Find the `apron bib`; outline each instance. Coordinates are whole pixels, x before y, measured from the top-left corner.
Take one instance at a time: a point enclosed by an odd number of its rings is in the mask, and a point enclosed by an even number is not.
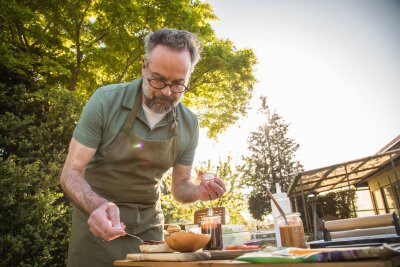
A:
[[[126,226],[125,232],[140,236],[143,240],[163,240],[163,216],[160,199],[160,188],[162,176],[174,163],[177,155],[177,149],[179,130],[174,108],[172,127],[173,135],[170,139],[162,140],[145,140],[135,135],[132,130],[133,124],[140,109],[142,100],[141,89],[139,89],[136,98],[136,102],[133,109],[129,112],[128,118],[119,134],[111,146],[104,159],[92,168],[86,171],[85,178],[95,192],[109,201],[113,202],[119,207],[121,220]],[[71,235],[69,244],[68,261],[67,266],[113,266],[113,260],[124,259],[128,253],[138,253],[140,242],[136,239],[128,236],[120,237],[111,241],[104,241],[96,237],[90,232],[87,222],[89,215],[75,206],[73,208]]]

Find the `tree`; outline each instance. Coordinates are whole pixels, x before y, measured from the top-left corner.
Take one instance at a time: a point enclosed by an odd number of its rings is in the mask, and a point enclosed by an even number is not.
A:
[[[303,168],[299,161],[295,160],[295,153],[300,146],[287,136],[289,128],[289,125],[275,112],[271,112],[267,103],[267,98],[262,96],[262,105],[259,111],[265,116],[266,122],[259,127],[256,131],[252,132],[248,140],[250,153],[248,156],[244,157],[245,162],[241,168],[241,172],[244,174],[244,179],[251,190],[249,200],[249,210],[253,217],[260,220],[265,215],[271,211],[270,200],[266,192],[266,188],[269,188],[272,192],[276,192],[275,183],[279,183],[283,191],[287,191],[294,174],[302,170]]]
[[[152,30],[164,27],[185,29],[196,33],[204,44],[203,58],[192,77],[192,85],[184,100],[191,107],[199,111],[201,127],[209,127],[209,136],[215,136],[237,120],[244,113],[254,84],[253,68],[256,62],[253,52],[249,49],[237,50],[229,40],[218,40],[209,22],[216,19],[209,4],[199,0],[169,0],[149,1],[127,0],[116,1],[92,0],[54,1],[22,0],[0,0],[0,189],[1,232],[0,241],[1,265],[15,265],[64,266],[69,228],[70,203],[65,198],[58,184],[58,179],[66,153],[66,149],[84,102],[99,86],[115,82],[125,82],[140,76],[141,58],[143,54],[143,37]],[[209,112],[212,107],[216,112]]]
[[[240,212],[246,210],[246,197],[243,192],[244,184],[240,179],[237,179],[238,175],[231,167],[231,157],[228,157],[225,162],[220,160],[218,166],[215,167],[217,175],[225,182],[226,188],[226,192],[223,197],[210,202],[197,202],[189,204],[181,204],[174,200],[170,191],[171,174],[165,180],[162,198],[162,206],[164,213],[166,223],[183,222],[193,222],[194,211],[205,208],[221,206],[225,207],[226,212],[229,216],[229,223],[234,224],[243,224],[244,222]],[[212,167],[209,161],[207,165],[202,167],[202,171],[209,171]]]
[[[141,75],[141,58],[143,54],[143,41],[146,34],[155,29],[165,27],[184,29],[195,32],[203,43],[202,59],[191,77],[190,89],[185,95],[184,103],[195,110],[199,116],[200,126],[208,128],[210,137],[215,137],[237,121],[239,117],[246,114],[246,109],[256,80],[253,74],[253,69],[257,59],[251,49],[236,49],[230,40],[218,40],[209,22],[217,19],[209,4],[202,1],[176,0],[165,0],[145,2],[132,0],[114,2],[98,0],[76,1],[8,1],[0,0],[1,5],[0,16],[3,22],[0,26],[0,37],[3,44],[0,48],[0,66],[19,75],[33,77],[36,83],[66,87],[87,99],[95,89],[106,84],[118,82],[127,82]]]
[[[0,40],[1,44],[0,49],[0,62],[1,80],[13,83],[17,81],[30,81],[35,83],[37,88],[44,84],[48,86],[55,85],[62,85],[68,83],[69,73],[69,62],[71,61],[63,46],[62,31],[59,31],[57,20],[59,16],[60,4],[61,1],[32,1],[24,0],[18,1],[12,0],[10,1],[0,0]],[[8,76],[3,76],[4,72],[12,74]],[[27,87],[32,90],[32,85]]]
[[[200,126],[209,129],[208,133],[209,137],[215,137],[220,133],[227,129],[228,126],[235,123],[241,116],[246,114],[246,107],[252,95],[253,86],[256,80],[253,75],[253,67],[256,63],[256,59],[252,50],[248,49],[236,50],[232,42],[228,40],[218,40],[203,48],[203,58],[196,67],[191,79],[190,88],[183,102],[189,106],[194,108],[199,117]]]

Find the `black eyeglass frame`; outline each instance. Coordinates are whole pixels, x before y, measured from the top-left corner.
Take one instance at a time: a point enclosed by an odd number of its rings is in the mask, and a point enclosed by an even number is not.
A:
[[[163,79],[158,79],[157,78],[153,79],[146,79],[153,88],[161,90],[168,86],[170,87],[171,92],[176,93],[182,93],[188,90],[188,86],[187,86],[183,84],[169,84],[162,80]],[[152,83],[152,81],[156,81],[163,82],[164,86],[162,87],[155,87]],[[182,91],[176,91],[172,89],[175,86],[183,86],[185,89]]]

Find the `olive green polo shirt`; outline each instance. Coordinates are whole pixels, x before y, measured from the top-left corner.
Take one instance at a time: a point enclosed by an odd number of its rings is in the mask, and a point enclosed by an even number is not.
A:
[[[135,103],[137,93],[142,83],[142,77],[129,83],[113,84],[102,87],[95,91],[85,106],[82,113],[79,121],[74,131],[73,136],[78,142],[85,146],[97,149],[94,157],[88,166],[89,169],[104,158],[111,145],[121,130],[129,114]],[[192,165],[198,141],[199,133],[198,119],[194,113],[181,103],[176,106],[176,112],[179,124],[178,155],[176,163],[188,166]],[[173,121],[172,112],[169,112],[161,121],[157,123],[153,129],[150,128],[144,112],[141,106],[133,126],[132,130],[134,134],[143,139],[152,140],[163,140],[171,138],[174,135],[171,126]]]

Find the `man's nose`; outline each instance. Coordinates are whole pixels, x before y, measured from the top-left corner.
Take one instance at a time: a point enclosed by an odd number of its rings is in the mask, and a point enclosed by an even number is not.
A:
[[[166,96],[170,96],[172,93],[170,86],[171,85],[166,85],[162,90],[161,88],[162,93]]]

